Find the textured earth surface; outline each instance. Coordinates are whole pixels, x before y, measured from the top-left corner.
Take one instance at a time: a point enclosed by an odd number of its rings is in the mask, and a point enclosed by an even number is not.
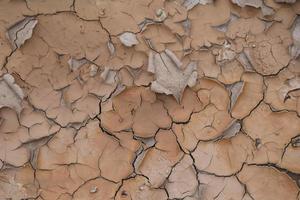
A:
[[[300,1],[296,0],[86,0],[0,0],[0,200],[163,200],[300,200],[300,57]]]

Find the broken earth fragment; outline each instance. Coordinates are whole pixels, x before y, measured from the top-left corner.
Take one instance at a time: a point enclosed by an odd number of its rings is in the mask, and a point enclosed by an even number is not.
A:
[[[90,65],[90,70],[89,74],[92,78],[93,77],[97,74],[98,70],[98,66],[94,65],[96,64],[91,64],[93,65]]]
[[[115,53],[115,48],[114,44],[110,41],[108,41],[107,44],[107,46],[111,56],[113,56]]]
[[[271,105],[274,109],[279,110],[285,110],[296,111],[299,116],[300,112],[300,108],[299,104],[300,100],[300,95],[298,94],[300,90],[300,71],[297,72],[298,64],[299,63],[295,62],[291,63],[288,68],[285,69],[281,71],[278,75],[279,76],[271,77],[267,77],[265,81],[266,86],[265,101]]]
[[[148,71],[155,74],[155,80],[151,84],[151,90],[158,93],[163,93],[169,95],[173,95],[177,102],[181,102],[182,95],[186,86],[192,87],[196,84],[197,76],[197,64],[194,62],[189,63],[185,68],[186,69],[181,69],[181,63],[174,53],[169,50],[165,50],[164,52],[160,53],[150,53],[149,56],[148,67]]]
[[[231,85],[229,89],[230,89],[230,98],[231,102],[230,104],[230,108],[234,108],[233,107],[235,104],[238,98],[242,92],[243,91],[244,83],[245,82],[241,81],[236,83],[232,85]]]
[[[197,5],[200,4],[204,5],[208,4],[213,3],[213,0],[185,0],[183,4],[184,8],[185,6],[187,10],[191,10],[193,8]]]
[[[20,113],[22,109],[22,105],[21,104],[24,97],[24,94],[22,90],[15,82],[15,81],[14,77],[9,74],[6,74],[1,77],[0,78],[0,109],[3,107],[8,107],[13,109]]]
[[[293,44],[290,49],[290,53],[293,58],[297,58],[299,56],[300,52],[300,17],[298,17],[295,19],[294,26],[292,34],[293,40]]]
[[[293,200],[297,199],[297,197],[299,190],[294,182],[287,174],[283,173],[272,167],[261,166],[251,165],[252,166],[245,165],[242,170],[237,176],[241,183],[243,183],[248,190],[250,195],[251,193],[252,199],[259,200],[277,200],[288,199]]]
[[[253,159],[248,163],[264,164],[271,163],[275,164],[280,167],[284,167],[288,170],[299,174],[300,170],[299,165],[295,168],[294,162],[282,162],[282,155],[289,157],[288,152],[286,146],[290,143],[292,138],[296,138],[299,134],[300,130],[300,119],[295,112],[279,111],[281,112],[272,112],[271,108],[267,104],[261,103],[249,116],[243,120],[243,131],[253,140],[257,140],[257,149],[253,153]],[[296,150],[294,155],[297,155]],[[291,156],[294,154],[290,154]]]
[[[234,85],[235,86],[231,88],[232,95],[231,93],[231,113],[233,117],[237,119],[241,119],[248,115],[257,105],[263,98],[264,87],[263,78],[259,75],[255,73],[244,73],[242,77],[242,82],[240,82]]]
[[[68,63],[70,67],[71,70],[74,71],[75,71],[88,62],[85,58],[78,59],[72,58],[71,57],[68,61]]]
[[[241,7],[243,7],[248,6],[256,8],[261,8],[261,13],[262,11],[263,16],[268,16],[274,14],[274,10],[270,7],[266,6],[263,0],[230,0],[234,3]]]
[[[218,176],[230,176],[236,173],[241,169],[243,165],[251,155],[253,149],[253,145],[251,139],[245,135],[240,133],[235,136],[229,139],[225,139],[214,142],[199,142],[194,152],[192,153],[197,169],[203,171],[214,174]]]
[[[8,105],[0,105],[0,199],[21,200],[170,200],[300,200],[300,59],[291,55],[292,48],[300,44],[296,28],[300,12],[300,0],[291,5],[292,0],[234,0],[248,5],[241,8],[230,0],[72,0],[0,0],[0,103],[12,94],[14,100]],[[19,31],[30,38],[14,49],[6,35],[10,28],[29,20]],[[35,18],[39,21],[32,30],[28,27]],[[130,36],[121,41],[122,34]]]
[[[130,32],[126,32],[122,34],[119,37],[119,38],[123,45],[128,46],[126,47],[131,47],[138,44],[139,43],[135,34]],[[112,51],[111,49],[110,51]]]
[[[163,22],[167,17],[168,16],[165,10],[160,8],[160,10],[159,8],[156,12],[156,16],[155,21],[158,22]]]
[[[172,171],[173,166],[180,160],[183,155],[183,153],[180,148],[176,141],[176,137],[171,130],[159,130],[155,138],[156,142],[155,146],[147,150],[143,159],[138,167],[138,173],[142,174],[148,178],[151,186],[156,187],[160,187],[165,181],[169,176]]]
[[[241,7],[249,6],[257,8],[261,7],[263,3],[262,0],[233,0],[231,1]]]
[[[183,158],[173,169],[171,174],[168,179],[166,185],[166,189],[168,192],[170,200],[171,199],[181,199],[183,198],[194,194],[197,188],[198,182],[197,183],[196,171],[193,165],[193,161],[191,157],[186,155]]]
[[[300,136],[296,136],[298,137],[293,138],[291,142],[293,147],[300,147]]]
[[[165,190],[152,188],[149,182],[146,177],[138,175],[132,178],[125,180],[124,181],[115,198],[117,200],[166,200],[168,199]]]
[[[13,50],[14,50],[21,47],[25,42],[27,40],[31,38],[33,31],[34,28],[38,22],[38,20],[32,17],[26,17],[25,19],[17,23],[10,28],[7,33],[8,37],[13,48]]]
[[[292,4],[296,2],[296,0],[275,0],[275,2],[280,3],[285,3]]]
[[[225,177],[220,177],[203,173],[199,173],[198,175],[199,183],[200,181],[199,189],[201,196],[201,200],[213,200],[211,199],[218,200],[241,200],[246,193],[244,192],[246,192],[244,187],[235,176]],[[197,200],[199,199],[198,197]]]

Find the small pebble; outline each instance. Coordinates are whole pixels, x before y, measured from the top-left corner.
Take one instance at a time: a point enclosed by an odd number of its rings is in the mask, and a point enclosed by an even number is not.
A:
[[[90,193],[96,193],[98,190],[99,189],[95,186],[94,186],[90,189]]]
[[[139,189],[141,191],[143,191],[145,188],[145,186],[140,186]]]

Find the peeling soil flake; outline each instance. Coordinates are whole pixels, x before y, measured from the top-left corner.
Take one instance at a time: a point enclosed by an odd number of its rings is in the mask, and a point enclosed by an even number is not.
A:
[[[300,0],[0,0],[0,200],[300,200]]]

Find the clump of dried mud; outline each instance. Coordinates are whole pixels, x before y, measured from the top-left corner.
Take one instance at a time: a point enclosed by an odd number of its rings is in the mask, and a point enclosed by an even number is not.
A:
[[[300,57],[300,1],[291,0],[81,0],[1,0],[0,5],[0,199],[74,200],[201,200],[300,200]]]

